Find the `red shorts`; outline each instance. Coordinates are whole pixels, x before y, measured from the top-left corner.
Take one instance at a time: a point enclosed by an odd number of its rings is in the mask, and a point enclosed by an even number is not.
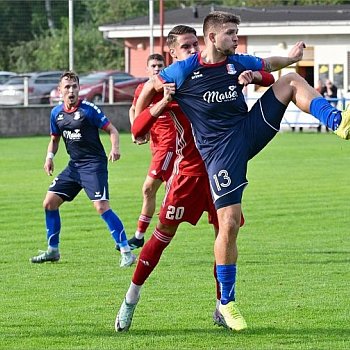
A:
[[[208,178],[207,175],[201,176],[193,176],[177,175],[175,174],[168,180],[166,192],[159,214],[159,219],[162,224],[174,226],[179,224],[182,222],[188,222],[195,226],[205,210],[208,212],[208,219],[210,223],[218,227],[218,223],[216,211],[210,191]]]
[[[166,150],[157,150],[153,152],[152,157],[151,163],[148,172],[148,176],[149,176],[155,179],[159,179],[166,182],[170,177],[172,173],[175,157],[176,156],[175,152]]]

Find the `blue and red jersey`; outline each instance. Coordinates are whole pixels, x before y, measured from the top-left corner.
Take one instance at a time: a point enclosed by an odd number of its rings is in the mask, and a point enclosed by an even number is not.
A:
[[[74,110],[66,111],[63,104],[58,105],[52,109],[50,119],[50,130],[51,134],[63,137],[67,152],[70,156],[70,165],[75,167],[88,166],[88,164],[101,162],[105,163],[107,159],[99,134],[99,129],[105,129],[110,123],[108,119],[101,110],[101,109],[92,103],[84,100],[79,102]]]
[[[190,121],[193,126],[193,130],[197,146],[204,160],[207,154],[212,148],[225,134],[227,130],[231,130],[234,125],[242,119],[247,117],[248,109],[242,90],[243,86],[238,83],[238,78],[241,73],[246,70],[250,70],[257,71],[263,69],[264,63],[263,59],[257,57],[244,54],[229,55],[225,61],[215,64],[208,64],[203,62],[201,58],[201,54],[198,53],[185,60],[176,62],[163,70],[159,73],[159,77],[162,82],[172,83],[176,83],[176,92],[174,98],[179,104],[181,108]]]

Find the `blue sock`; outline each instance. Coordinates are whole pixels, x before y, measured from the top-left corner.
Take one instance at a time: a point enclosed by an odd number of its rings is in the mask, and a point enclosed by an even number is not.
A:
[[[110,231],[112,236],[115,241],[121,248],[127,246],[128,246],[127,238],[125,232],[125,230],[123,224],[119,218],[112,210],[113,209],[109,209],[101,215],[102,218],[106,223]]]
[[[217,265],[216,269],[217,271],[217,278],[220,284],[221,294],[221,303],[224,305],[231,301],[235,301],[235,292],[236,270],[236,266],[237,265],[234,264],[230,265]]]
[[[46,225],[47,233],[47,239],[49,247],[56,248],[58,248],[59,242],[59,237],[61,226],[61,222],[59,212],[59,210],[45,210]]]
[[[310,108],[310,113],[320,121],[324,125],[333,130],[333,131],[337,129],[342,119],[341,112],[330,104],[325,98],[321,97],[316,97],[311,101]]]

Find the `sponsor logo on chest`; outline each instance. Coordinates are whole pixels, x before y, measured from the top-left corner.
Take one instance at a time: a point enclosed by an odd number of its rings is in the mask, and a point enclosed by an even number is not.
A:
[[[63,133],[63,137],[70,140],[80,140],[82,136],[80,130],[81,129],[74,129],[73,131],[69,130],[64,130]]]
[[[229,85],[227,90],[223,92],[212,90],[214,91],[208,91],[203,94],[203,100],[207,102],[208,103],[219,103],[237,100],[238,94],[236,90],[236,85],[231,85],[230,87]]]

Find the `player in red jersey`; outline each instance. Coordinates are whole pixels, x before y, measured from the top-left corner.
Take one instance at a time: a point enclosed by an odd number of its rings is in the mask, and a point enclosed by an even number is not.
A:
[[[187,118],[183,113],[176,102],[170,102],[174,89],[170,86],[161,93],[156,94],[153,98],[153,103],[156,97],[160,101],[144,111],[135,119],[132,129],[135,138],[146,134],[160,114],[165,110],[170,112],[177,131],[177,146],[176,151],[177,157],[174,163],[173,173],[167,184],[166,193],[162,205],[157,226],[152,235],[141,251],[131,284],[116,318],[115,327],[116,331],[127,331],[130,327],[134,311],[140,296],[141,287],[158,263],[162,253],[169,244],[174,236],[180,223],[186,221],[195,226],[204,211],[208,211],[209,223],[214,225],[215,235],[218,231],[218,224],[216,212],[210,192],[208,177],[203,161],[195,145],[190,124]],[[198,40],[194,28],[181,25],[170,30],[167,41],[171,54],[175,59],[182,60],[199,50]],[[214,323],[226,327],[225,321],[216,307],[213,317]],[[252,81],[253,73],[248,71],[242,78],[242,82],[247,83]],[[220,299],[220,290],[217,282],[217,307]],[[243,226],[244,220],[242,215],[241,224]],[[259,74],[254,76],[259,78]]]
[[[152,154],[152,158],[148,172],[142,188],[143,198],[143,202],[140,216],[139,216],[137,229],[134,236],[129,241],[129,245],[132,250],[143,246],[144,242],[144,235],[150,223],[155,211],[156,201],[156,194],[162,183],[167,181],[171,175],[175,158],[176,136],[176,131],[174,125],[170,120],[170,116],[168,112],[164,112],[158,118],[147,133],[135,138],[133,136],[133,141],[138,144],[145,144],[150,138],[150,146]],[[164,57],[159,54],[153,54],[148,57],[146,71],[150,77],[160,72],[164,67]],[[135,117],[135,108],[138,97],[145,83],[141,83],[135,91],[133,103],[129,111],[130,124],[133,125]]]

